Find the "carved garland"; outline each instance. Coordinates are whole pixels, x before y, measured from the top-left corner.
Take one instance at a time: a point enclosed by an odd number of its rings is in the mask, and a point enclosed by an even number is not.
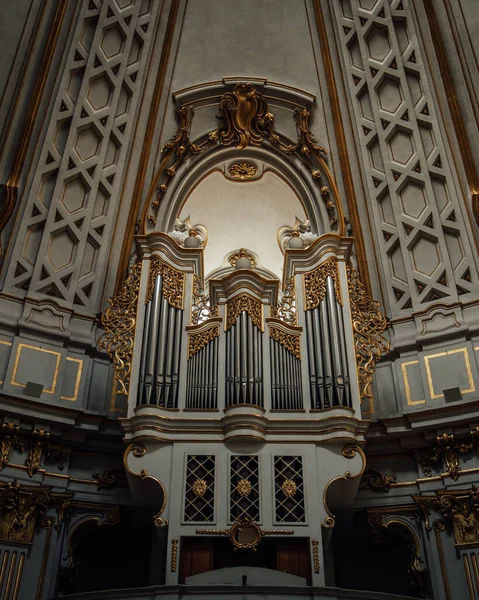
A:
[[[364,286],[360,280],[359,272],[348,265],[347,271],[352,323],[355,345],[357,367],[361,399],[372,403],[372,395],[371,384],[376,364],[382,353],[388,352],[390,347],[389,341],[382,335],[388,326],[387,319],[381,312],[379,303],[370,299]]]
[[[279,343],[291,353],[295,358],[300,359],[300,336],[287,333],[280,329],[269,325],[269,336],[273,339]]]
[[[150,263],[147,291],[145,303],[151,302],[153,296],[156,278],[161,274],[162,280],[162,290],[164,298],[168,301],[171,306],[178,309],[184,309],[184,294],[186,274],[173,268],[156,256],[152,256]]]
[[[333,279],[335,292],[336,301],[342,306],[342,299],[339,281],[339,272],[336,258],[332,257],[324,262],[311,272],[304,274],[305,302],[305,310],[311,310],[317,308],[324,299],[326,294],[326,281],[329,276]]]
[[[112,362],[118,387],[117,393],[127,395],[129,390],[137,310],[141,273],[141,263],[138,262],[131,267],[129,275],[121,287],[118,295],[108,299],[109,306],[101,316],[101,324],[106,331],[99,340],[98,347],[106,351]]]
[[[260,301],[246,294],[239,295],[227,303],[226,308],[226,330],[229,330],[235,323],[241,312],[246,311],[250,316],[254,324],[261,331],[263,331],[263,314],[262,305]]]
[[[220,335],[220,328],[218,324],[213,324],[205,330],[197,333],[188,333],[188,359],[192,358],[193,356],[214,339]]]
[[[296,155],[309,168],[314,181],[319,185],[319,193],[328,212],[331,230],[335,230],[342,237],[345,233],[345,222],[338,191],[330,171],[323,157],[326,153],[325,149],[317,144],[309,128],[309,121],[312,114],[309,109],[296,107],[294,115],[298,139],[296,143],[291,143],[274,130],[274,115],[269,111],[266,101],[251,83],[238,83],[233,91],[224,93],[219,104],[220,127],[211,131],[200,143],[190,143],[189,135],[193,113],[193,106],[182,106],[177,112],[180,123],[177,132],[162,149],[163,157],[156,173],[148,194],[141,220],[141,233],[146,234],[148,228],[154,228],[161,201],[178,169],[188,156],[199,153],[218,144],[225,146],[234,145],[242,150],[249,145],[260,146],[266,142],[280,151],[290,155]],[[323,183],[323,173],[327,180],[329,187]]]

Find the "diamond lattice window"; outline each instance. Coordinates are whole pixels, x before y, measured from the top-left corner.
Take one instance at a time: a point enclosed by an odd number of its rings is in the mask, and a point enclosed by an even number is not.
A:
[[[304,486],[303,473],[302,458],[295,456],[280,456],[274,458],[275,488],[275,513],[277,522],[288,523],[298,523],[305,522]]]
[[[258,523],[260,516],[259,485],[259,465],[258,456],[231,456],[230,486],[230,520],[235,521],[239,519],[248,518]]]
[[[187,459],[186,474],[185,507],[184,505],[184,521],[191,522],[210,522],[214,521],[214,494],[215,472],[215,456],[209,455],[189,455]]]

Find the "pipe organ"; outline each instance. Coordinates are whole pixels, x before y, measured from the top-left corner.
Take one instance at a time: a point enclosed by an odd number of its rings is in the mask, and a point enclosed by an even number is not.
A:
[[[302,410],[308,408],[319,410],[340,407],[357,408],[359,403],[351,321],[345,314],[343,299],[348,293],[345,277],[345,257],[331,256],[319,262],[302,275],[294,272],[295,259],[299,269],[305,268],[292,255],[311,255],[311,250],[296,250],[286,255],[285,266],[291,270],[300,292],[295,300],[295,314],[286,319],[281,308],[281,283],[262,272],[261,268],[232,268],[221,277],[211,278],[209,298],[202,314],[195,311],[194,278],[204,276],[201,272],[188,275],[182,268],[180,256],[172,265],[166,255],[153,255],[145,264],[148,278],[144,303],[141,307],[142,333],[138,363],[137,405],[154,405],[169,409],[186,409],[190,411],[217,410],[238,405],[253,405],[276,411]],[[187,304],[191,314],[200,314],[195,323],[188,323]],[[189,252],[196,255],[199,265],[202,250],[189,248]],[[171,239],[169,256],[173,256],[176,244]],[[298,301],[301,294],[305,294],[302,308]],[[210,316],[212,307],[218,316]]]
[[[158,527],[168,526],[168,539],[179,540],[180,565],[192,548],[192,538],[199,534],[204,540],[228,533],[235,544],[237,527],[267,527],[268,535],[284,535],[281,524],[288,523],[287,534],[303,539],[322,539],[322,531],[335,525],[329,502],[336,506],[353,496],[366,463],[361,448],[367,424],[361,416],[361,391],[368,390],[375,355],[369,351],[363,334],[358,347],[358,324],[361,319],[361,306],[375,307],[365,299],[358,305],[358,280],[352,288],[349,280],[351,239],[328,233],[318,237],[308,246],[285,248],[282,281],[265,268],[244,249],[232,249],[221,267],[209,274],[204,285],[203,248],[191,241],[182,245],[165,233],[155,232],[137,238],[139,260],[111,311],[130,325],[117,348],[116,364],[120,386],[128,392],[128,418],[122,422],[128,444],[124,458],[132,496],[160,507],[154,519]],[[344,481],[339,496],[328,489],[337,479]],[[168,583],[179,582],[176,570],[166,574]],[[321,567],[313,575],[319,585],[323,580]],[[216,553],[214,541],[203,542]]]

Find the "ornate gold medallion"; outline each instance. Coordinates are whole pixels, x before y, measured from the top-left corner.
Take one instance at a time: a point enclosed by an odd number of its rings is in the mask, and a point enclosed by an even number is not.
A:
[[[236,489],[239,495],[243,497],[247,497],[251,492],[252,490],[252,486],[249,480],[241,479],[238,483]]]
[[[283,494],[288,497],[292,497],[296,494],[297,488],[296,483],[292,480],[289,479],[285,479],[281,487]]]
[[[193,483],[192,488],[193,491],[196,496],[202,496],[206,493],[207,489],[207,484],[205,480],[201,479],[198,479]]]
[[[257,170],[256,166],[250,163],[244,162],[239,162],[241,163],[236,163],[230,166],[228,170],[230,176],[234,179],[244,180],[253,178],[257,174]]]

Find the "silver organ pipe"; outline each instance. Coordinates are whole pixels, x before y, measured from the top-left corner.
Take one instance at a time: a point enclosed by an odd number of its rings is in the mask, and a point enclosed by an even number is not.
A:
[[[350,388],[345,346],[344,327],[342,308],[337,302],[335,294],[334,283],[332,277],[326,277],[326,296],[317,307],[306,312],[306,327],[312,408],[321,409],[336,406],[351,406]]]
[[[162,279],[159,275],[155,281],[153,296],[145,312],[145,323],[143,341],[143,357],[140,368],[139,404],[153,404],[169,408],[176,408],[178,404],[178,382],[180,366],[181,344],[181,336],[183,321],[183,311],[170,305],[163,295],[162,288]]]
[[[218,387],[217,383],[218,371],[218,354],[219,338],[215,337],[192,356],[188,361],[186,404],[186,409],[197,410],[210,410],[218,408]]]
[[[248,403],[263,406],[262,346],[262,333],[252,322],[248,314],[243,310],[236,321],[226,333],[226,406]]]
[[[295,356],[281,344],[274,339],[270,337],[271,373],[271,390],[272,394],[271,403],[272,410],[295,410],[303,408],[302,401],[301,374],[301,360]]]

